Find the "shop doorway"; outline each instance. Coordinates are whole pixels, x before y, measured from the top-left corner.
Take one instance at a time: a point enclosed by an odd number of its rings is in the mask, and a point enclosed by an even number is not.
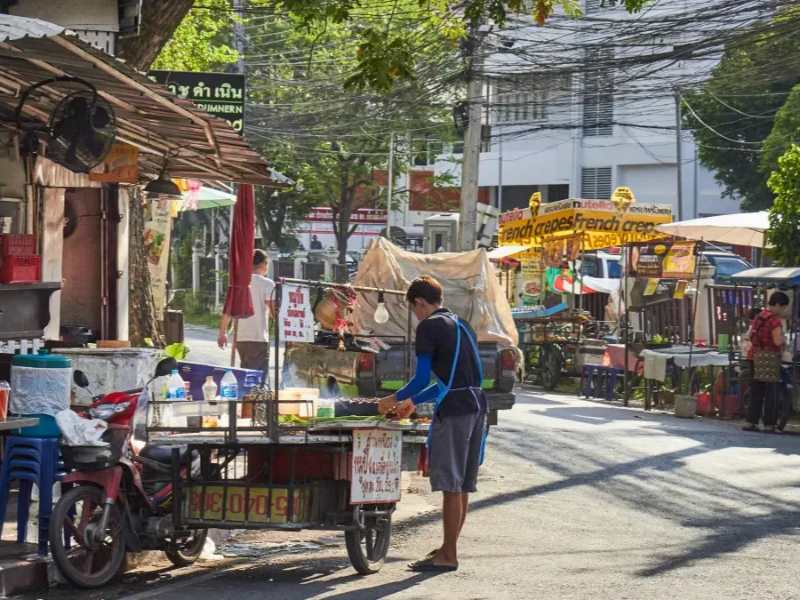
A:
[[[109,215],[109,193],[103,189],[78,188],[65,190],[65,206],[61,308],[61,335],[66,342],[78,343],[103,339],[114,339],[116,332],[112,313],[113,301],[112,294],[116,286],[116,255],[114,233],[116,227],[111,225],[113,215]],[[83,340],[84,332],[90,332],[90,339]]]

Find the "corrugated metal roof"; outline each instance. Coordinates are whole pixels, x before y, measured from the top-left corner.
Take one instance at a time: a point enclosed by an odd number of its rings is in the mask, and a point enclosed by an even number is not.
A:
[[[126,64],[90,46],[65,29],[37,19],[0,15],[0,91],[0,108],[13,113],[22,92],[35,83],[55,77],[67,76],[82,79],[94,85],[100,95],[112,104],[116,117],[117,139],[140,149],[140,171],[143,178],[154,178],[162,169],[166,155],[169,175],[208,181],[231,181],[261,184],[271,184],[267,163],[228,122],[207,113],[188,100],[181,99]],[[25,119],[46,122],[58,102],[75,89],[72,84],[56,83],[39,87],[25,103],[23,111]],[[15,130],[16,124],[5,122],[0,125]]]
[[[2,14],[0,17],[0,42],[11,41],[26,38],[39,38],[50,37],[58,35],[65,31],[63,27],[43,20]]]

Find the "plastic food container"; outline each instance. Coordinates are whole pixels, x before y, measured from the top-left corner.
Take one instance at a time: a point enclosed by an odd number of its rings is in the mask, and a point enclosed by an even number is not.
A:
[[[279,405],[279,415],[290,415],[302,417],[312,417],[316,415],[320,392],[318,388],[301,388],[285,388],[280,390],[278,395]]]

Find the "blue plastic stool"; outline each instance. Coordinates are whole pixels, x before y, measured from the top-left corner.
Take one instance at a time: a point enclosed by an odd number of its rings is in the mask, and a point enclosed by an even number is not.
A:
[[[43,438],[10,436],[6,442],[4,459],[0,471],[0,515],[4,521],[6,512],[11,482],[19,480],[19,489],[17,513],[17,543],[26,542],[32,487],[35,482],[39,490],[39,530],[38,551],[41,556],[47,555],[50,516],[52,512],[52,489],[54,484],[63,478],[63,467],[60,463],[59,442],[58,438]],[[0,536],[2,536],[3,522],[0,522]]]
[[[614,400],[614,393],[618,380],[624,373],[623,369],[611,367],[595,365],[584,365],[581,376],[581,388],[583,396],[589,398],[600,398],[610,401]]]

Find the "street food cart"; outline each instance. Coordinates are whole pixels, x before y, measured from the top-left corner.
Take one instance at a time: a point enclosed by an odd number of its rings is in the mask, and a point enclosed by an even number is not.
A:
[[[710,321],[717,338],[722,338],[730,355],[730,363],[736,367],[729,370],[729,380],[737,396],[740,409],[744,406],[747,400],[750,380],[752,376],[750,362],[741,353],[742,334],[746,332],[749,324],[748,314],[752,308],[762,308],[767,307],[770,295],[777,290],[787,294],[790,300],[790,315],[785,325],[786,348],[782,358],[781,381],[778,399],[778,425],[781,430],[798,404],[798,383],[800,379],[800,294],[800,268],[765,267],[749,269],[731,276],[731,285],[715,285],[709,299]]]
[[[375,573],[382,565],[390,544],[392,515],[401,496],[401,473],[404,467],[416,469],[420,451],[427,437],[429,418],[398,420],[377,415],[377,398],[344,398],[337,384],[324,387],[287,387],[287,383],[297,384],[293,374],[276,359],[267,385],[253,390],[241,399],[206,402],[151,402],[147,443],[172,446],[175,499],[172,514],[176,527],[231,529],[277,529],[290,531],[308,528],[344,530],[349,558],[358,573]],[[283,278],[276,285],[275,297],[280,309],[274,328],[274,357],[280,357],[285,343],[319,345],[344,355],[350,345],[368,353],[375,336],[348,331],[350,310],[366,296],[387,297],[402,297],[404,292]],[[180,475],[182,456],[200,456],[201,468],[183,480]],[[315,320],[325,328],[315,332]],[[188,451],[182,454],[176,447],[185,446]],[[410,330],[410,309],[405,309]]]
[[[618,188],[610,200],[570,199],[542,205],[540,194],[533,194],[527,209],[516,209],[500,216],[498,260],[517,259],[520,263],[515,284],[507,282],[505,288],[513,291],[512,304],[520,309],[514,314],[519,330],[522,350],[525,355],[527,378],[553,390],[562,375],[580,375],[585,365],[597,362],[602,355],[603,339],[617,328],[619,318],[621,281],[618,273],[600,272],[590,275],[582,272],[582,260],[588,253],[622,246],[627,243],[653,240],[665,236],[655,230],[656,225],[672,221],[670,206],[636,204],[629,188]]]

